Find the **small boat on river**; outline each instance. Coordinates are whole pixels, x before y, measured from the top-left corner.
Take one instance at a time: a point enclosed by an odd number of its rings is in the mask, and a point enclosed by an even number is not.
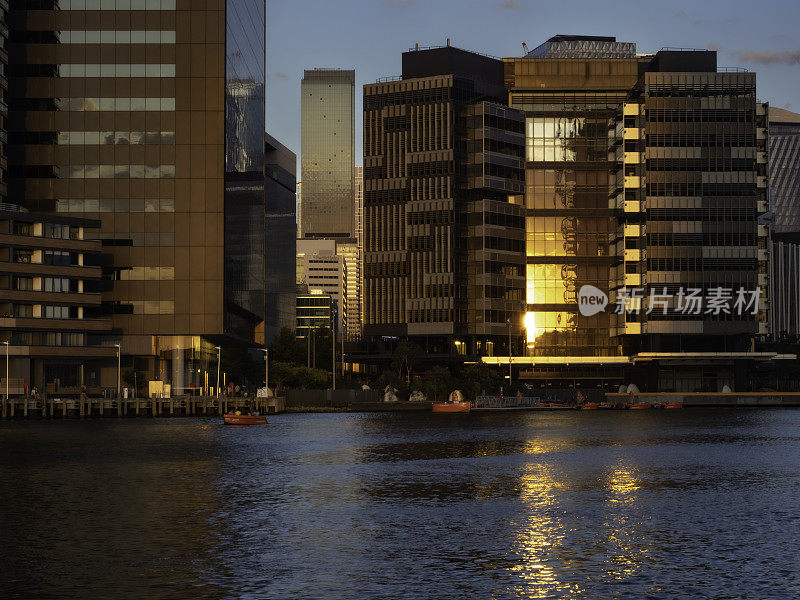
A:
[[[664,408],[667,409],[682,409],[683,407],[683,403],[681,402],[669,402],[664,404]]]
[[[580,406],[580,410],[599,410],[600,408],[600,404],[596,402],[585,402]]]
[[[433,402],[431,408],[433,413],[466,413],[470,411],[470,402],[464,400],[464,397],[460,390],[454,390],[449,396],[447,402]]]
[[[631,410],[641,410],[648,409],[652,408],[652,405],[648,402],[635,402],[629,406],[630,411]]]
[[[432,412],[439,413],[466,413],[470,411],[470,402],[445,402],[443,403],[432,403]]]
[[[250,425],[267,424],[266,416],[260,415],[249,415],[233,413],[226,413],[223,417],[225,424],[238,425]]]

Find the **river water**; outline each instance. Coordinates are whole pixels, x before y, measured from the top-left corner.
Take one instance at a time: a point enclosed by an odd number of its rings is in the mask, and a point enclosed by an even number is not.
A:
[[[0,422],[0,598],[328,599],[573,598],[600,600],[622,598],[800,599],[800,411],[784,410],[616,411],[441,415],[401,413],[277,415],[265,427],[225,427],[216,419],[109,419]]]

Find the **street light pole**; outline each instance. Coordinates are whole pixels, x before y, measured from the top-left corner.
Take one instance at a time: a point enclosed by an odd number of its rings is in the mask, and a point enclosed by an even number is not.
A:
[[[118,367],[117,388],[117,399],[120,399],[121,395],[121,348],[120,344],[114,344],[117,350]]]
[[[217,376],[216,377],[216,393],[215,395],[218,400],[219,397],[219,383],[220,371],[221,351],[221,347],[219,346],[214,347],[218,350]]]
[[[265,354],[265,398],[268,398],[269,391],[268,384],[268,376],[269,370],[268,357],[269,349],[267,348],[261,349]]]
[[[512,383],[512,366],[511,362],[512,358],[512,344],[511,321],[510,317],[507,321],[508,325],[508,336],[509,350],[508,348],[509,354],[509,390]]]
[[[7,404],[9,397],[9,342],[4,340],[6,359],[6,389],[5,400]],[[5,414],[5,403],[3,409],[3,414]]]

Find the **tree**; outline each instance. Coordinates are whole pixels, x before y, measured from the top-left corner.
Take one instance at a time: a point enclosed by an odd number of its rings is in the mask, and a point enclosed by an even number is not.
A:
[[[296,364],[305,365],[307,358],[306,348],[304,343],[297,339],[295,331],[287,327],[282,327],[275,337],[270,347],[270,361],[277,361],[292,364]]]
[[[448,368],[441,366],[435,366],[426,371],[424,379],[426,395],[434,401],[438,402],[442,396],[447,394],[450,390],[452,383],[452,379],[451,374]]]
[[[461,376],[464,387],[464,392],[470,397],[477,397],[483,390],[493,394],[499,387],[501,380],[497,373],[491,368],[484,364],[469,365],[463,369]]]
[[[409,386],[411,377],[411,371],[418,362],[422,351],[420,347],[412,342],[407,340],[401,340],[397,346],[393,354],[392,366],[397,372],[398,378],[403,379]]]

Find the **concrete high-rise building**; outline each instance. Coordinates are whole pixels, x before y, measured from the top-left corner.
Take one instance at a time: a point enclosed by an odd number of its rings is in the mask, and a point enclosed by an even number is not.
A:
[[[522,328],[520,317],[524,309],[524,209],[521,202],[524,185],[524,114],[504,106],[503,62],[449,46],[440,48],[408,51],[402,55],[402,79],[364,85],[364,334],[376,341],[392,335],[415,339],[427,352],[484,354],[508,347],[509,329],[516,339]]]
[[[770,198],[770,208],[772,212],[772,231],[776,233],[800,233],[800,115],[784,109],[769,107],[769,160],[771,193]]]
[[[102,262],[104,282],[101,307],[93,313],[111,320],[114,334],[87,335],[87,345],[108,348],[121,344],[123,367],[172,384],[175,394],[200,383],[198,373],[216,361],[215,346],[263,344],[265,307],[264,51],[265,0],[211,0],[202,3],[174,0],[154,2],[62,0],[57,3],[33,3],[11,0],[9,16],[9,141],[10,187],[16,202],[33,212],[100,222],[96,235],[109,259]],[[116,361],[109,361],[102,376],[107,383],[116,381]],[[80,373],[80,359],[71,368]]]
[[[303,185],[300,238],[355,238],[354,183],[354,109],[355,71],[334,69],[305,70],[301,86],[301,179]]]

